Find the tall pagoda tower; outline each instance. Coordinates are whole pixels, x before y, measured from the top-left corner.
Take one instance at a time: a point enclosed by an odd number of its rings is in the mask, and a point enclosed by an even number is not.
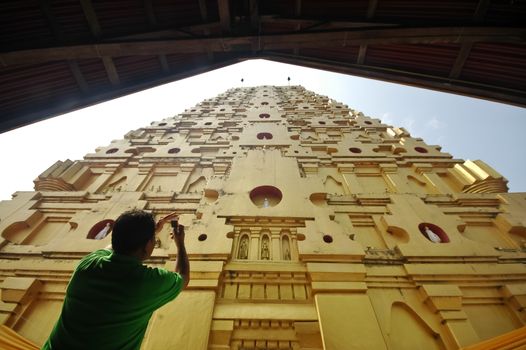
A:
[[[60,312],[67,284],[78,260],[89,252],[106,247],[111,241],[111,224],[125,210],[136,208],[152,211],[158,218],[175,212],[187,228],[186,243],[191,262],[191,284],[178,298],[153,314],[142,349],[241,350],[278,349],[284,350],[413,349],[476,349],[488,342],[510,343],[525,338],[526,276],[526,193],[507,193],[506,179],[484,162],[459,160],[403,130],[384,124],[331,99],[295,86],[285,87],[264,86],[231,89],[175,116],[133,131],[77,161],[58,161],[36,178],[34,192],[16,192],[12,200],[0,202],[0,324],[15,331],[10,337],[23,337],[40,346],[46,339]],[[166,226],[159,236],[149,264],[173,269],[176,250]]]

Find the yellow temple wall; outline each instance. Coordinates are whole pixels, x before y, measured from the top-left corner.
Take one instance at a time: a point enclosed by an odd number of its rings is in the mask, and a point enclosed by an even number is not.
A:
[[[331,99],[297,87],[264,87],[231,89],[180,114],[131,132],[86,156],[83,160],[57,162],[35,179],[35,192],[16,192],[12,200],[0,202],[0,322],[39,345],[45,341],[60,312],[67,283],[80,257],[111,244],[111,235],[97,241],[91,236],[124,211],[135,207],[151,211],[159,218],[175,211],[187,227],[186,242],[191,264],[191,284],[178,298],[153,314],[142,349],[240,350],[261,349],[319,350],[376,349],[460,349],[523,327],[526,321],[526,193],[507,193],[506,180],[484,162],[456,160],[436,146],[410,136],[406,130],[384,124]],[[166,226],[148,264],[171,269],[175,267],[176,251]],[[441,239],[439,244],[431,241],[425,227]]]

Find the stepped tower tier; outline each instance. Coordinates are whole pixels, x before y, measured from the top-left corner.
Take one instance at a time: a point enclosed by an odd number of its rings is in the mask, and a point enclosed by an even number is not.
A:
[[[79,258],[110,243],[113,221],[125,210],[136,208],[149,210],[158,218],[175,213],[187,228],[186,239],[191,265],[191,284],[178,298],[157,311],[152,318],[141,349],[243,350],[460,349],[498,337],[511,342],[526,322],[526,193],[507,193],[507,180],[483,161],[463,161],[409,134],[406,130],[382,123],[332,99],[295,86],[263,86],[231,89],[175,116],[132,131],[78,160],[58,161],[36,178],[34,192],[16,192],[12,200],[0,202],[0,323],[39,346],[46,340],[61,310],[66,287]],[[155,251],[146,264],[172,269],[177,255],[168,225],[157,236]]]

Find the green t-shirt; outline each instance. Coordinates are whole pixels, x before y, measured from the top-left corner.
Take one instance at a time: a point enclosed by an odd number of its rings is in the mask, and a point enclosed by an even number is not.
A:
[[[47,350],[80,349],[100,350],[111,349],[139,349],[141,345],[149,320],[154,311],[175,298],[183,288],[183,279],[179,274],[159,268],[153,268],[142,265],[141,261],[133,257],[118,254],[110,250],[98,250],[84,257],[77,267],[68,286],[61,314],[48,340],[42,348]]]

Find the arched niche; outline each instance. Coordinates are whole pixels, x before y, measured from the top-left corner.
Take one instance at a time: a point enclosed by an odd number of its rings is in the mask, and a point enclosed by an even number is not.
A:
[[[277,187],[271,186],[266,185],[264,186],[260,186],[255,188],[251,190],[249,196],[254,205],[260,208],[264,208],[271,207],[275,206],[281,202],[282,198],[282,193]]]
[[[327,204],[327,193],[312,193],[309,198],[312,203],[317,206],[326,206]]]
[[[519,227],[513,227],[509,232],[509,234],[512,239],[521,249],[525,250],[526,248],[526,227],[521,226]]]
[[[260,140],[270,140],[274,137],[273,136],[271,133],[267,132],[262,132],[257,134],[257,138]]]
[[[207,201],[207,202],[212,203],[216,201],[218,199],[219,195],[218,191],[211,189],[204,189],[204,195]]]
[[[128,154],[137,155],[139,154],[138,150],[134,148],[131,148],[124,151],[126,152],[124,153]]]
[[[107,185],[104,189],[103,192],[112,192],[117,190],[118,191],[122,190],[122,186],[125,186],[126,184],[127,176],[121,176]]]
[[[108,219],[97,222],[94,226],[93,224],[92,228],[89,231],[86,237],[88,239],[96,239],[98,240],[103,239],[108,236],[111,232],[114,224],[114,220]]]
[[[292,260],[291,257],[291,246],[290,239],[288,235],[289,234],[283,234],[281,238],[281,256],[282,260],[288,261]]]
[[[426,187],[426,182],[422,180],[421,180],[416,177],[412,175],[408,175],[407,178],[410,181],[420,186]]]
[[[419,349],[434,350],[446,350],[445,346],[438,333],[434,332],[430,326],[413,310],[403,302],[394,302],[391,307],[391,314],[389,336],[389,349],[394,350]]]
[[[5,228],[2,233],[2,237],[10,242],[19,244],[23,242],[25,238],[29,233],[28,231],[30,227],[25,221],[19,221],[12,224]]]
[[[417,177],[412,175],[409,175],[405,178],[407,178],[407,183],[412,192],[417,193],[426,193],[427,183]]]
[[[245,233],[242,233],[239,238],[239,242],[236,256],[238,260],[239,259],[243,260],[247,260],[249,256],[249,250],[250,244],[249,235]]]
[[[409,240],[409,236],[407,232],[403,229],[398,227],[388,227],[390,228],[386,231],[399,243],[407,243]]]
[[[449,243],[450,241],[448,236],[444,230],[438,226],[434,224],[424,222],[419,224],[418,228],[422,235],[428,240],[434,243]]]
[[[339,194],[343,194],[344,192],[343,185],[340,181],[336,180],[333,176],[329,175],[325,178],[324,182],[325,188],[328,193]]]
[[[190,184],[187,191],[189,193],[195,193],[203,191],[206,185],[207,181],[205,177],[203,176],[201,176],[194,181],[195,182],[190,183]]]
[[[261,235],[260,246],[260,259],[263,260],[272,260],[270,239],[268,235],[268,234],[265,233]]]

